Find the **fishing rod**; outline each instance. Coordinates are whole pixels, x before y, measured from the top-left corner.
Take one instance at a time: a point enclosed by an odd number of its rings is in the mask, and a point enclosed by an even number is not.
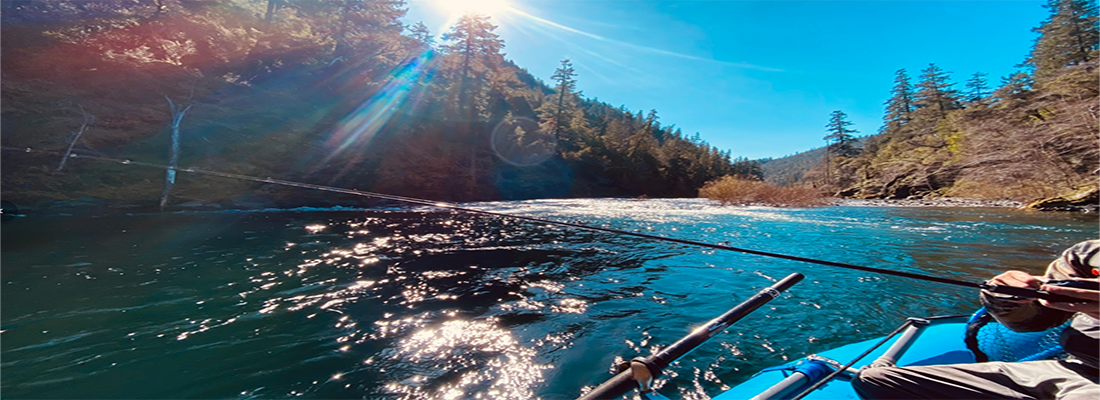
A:
[[[260,177],[187,167],[172,167],[161,164],[99,156],[70,153],[69,158],[86,159],[174,171],[179,171],[203,175],[323,191],[425,206],[467,213],[569,227],[579,229],[641,238],[712,249],[738,252],[746,254],[861,271],[985,290],[990,292],[1026,298],[1037,298],[1055,302],[1081,302],[1081,299],[1049,293],[1043,290],[992,284],[987,282],[977,283],[923,274],[913,273],[803,257],[737,247],[635,232],[624,230],[489,211],[465,207],[453,203],[327,186],[264,177]],[[30,153],[60,154],[56,152],[3,146],[0,150]]]
[[[745,301],[739,304],[690,333],[673,344],[648,357],[639,357],[634,359],[616,375],[580,397],[576,400],[593,400],[614,399],[637,387],[641,393],[651,392],[653,380],[662,374],[663,369],[700,345],[776,297],[805,277],[799,273],[792,273],[771,286],[760,291]]]

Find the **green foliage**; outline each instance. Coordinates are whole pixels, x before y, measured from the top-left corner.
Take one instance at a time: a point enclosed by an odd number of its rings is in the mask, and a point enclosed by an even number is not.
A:
[[[988,84],[986,78],[988,74],[976,71],[966,83],[967,92],[966,101],[973,103],[979,103],[985,100],[986,97],[990,94]]]
[[[948,111],[959,108],[959,97],[956,90],[952,89],[953,84],[948,77],[949,72],[944,71],[933,63],[923,70],[922,69],[921,80],[916,86],[918,89],[914,96],[914,103],[919,108],[926,109],[934,109],[935,113],[929,114],[941,119],[945,116]]]
[[[764,180],[770,183],[781,186],[795,186],[803,182],[805,173],[822,163],[825,156],[826,149],[824,147],[815,149],[780,158],[764,160],[761,161],[761,168]]]
[[[911,119],[910,114],[914,109],[913,90],[908,74],[905,69],[900,69],[895,72],[894,85],[890,91],[891,95],[890,99],[885,102],[886,108],[884,118],[884,122],[887,127],[897,128],[906,123]]]
[[[554,94],[548,95],[542,106],[537,111],[540,118],[540,127],[558,137],[564,129],[569,129],[574,133],[587,131],[587,122],[577,117],[583,114],[578,105],[578,94],[574,92],[577,82],[575,78],[576,73],[570,61],[567,59],[562,61],[560,66],[551,78],[556,84]],[[568,126],[575,122],[578,126]]]
[[[827,144],[828,154],[838,157],[853,157],[858,155],[858,149],[853,145],[857,142],[853,135],[859,131],[847,128],[853,124],[847,120],[847,116],[842,110],[836,110],[831,113],[828,124],[826,126],[828,134],[824,138]]]
[[[518,83],[513,71],[503,68],[504,64],[503,53],[504,43],[494,31],[497,27],[490,22],[487,15],[469,14],[461,17],[448,33],[444,34],[442,38],[446,44],[440,48],[445,55],[442,62],[441,72],[451,80],[449,106],[444,109],[444,114],[450,118],[463,121],[485,121],[501,114],[499,108],[493,109],[497,104],[492,96],[505,97],[511,86]]]
[[[894,198],[950,196],[1028,201],[1095,186],[1095,172],[1100,166],[1100,149],[1096,144],[1100,123],[1095,114],[1100,89],[1100,78],[1097,74],[1097,22],[1095,2],[1077,0],[1051,0],[1047,6],[1053,14],[1036,30],[1040,35],[1028,61],[1035,73],[1017,72],[1003,78],[1000,86],[990,93],[983,73],[975,73],[967,82],[967,102],[963,103],[946,73],[934,64],[923,70],[915,93],[904,70],[897,70],[885,109],[884,124],[877,135],[867,138],[861,155],[853,158],[834,157],[824,148],[764,163],[765,179],[790,185],[807,184],[845,196],[869,198]],[[844,123],[830,120],[830,134]],[[797,181],[793,172],[804,171]]]
[[[1024,99],[1029,95],[1032,88],[1033,80],[1029,74],[1022,72],[1016,72],[1005,77],[1002,77],[1001,87],[993,92],[992,96],[992,100],[1002,106],[1016,100]]]
[[[1040,34],[1026,63],[1034,68],[1034,74],[1037,80],[1042,82],[1059,75],[1065,67],[1084,64],[1096,60],[1099,41],[1097,4],[1092,0],[1049,0],[1045,7],[1051,11],[1051,16],[1039,27],[1034,30]]]

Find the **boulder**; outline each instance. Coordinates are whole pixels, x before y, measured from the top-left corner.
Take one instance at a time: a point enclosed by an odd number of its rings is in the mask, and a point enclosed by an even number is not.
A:
[[[1038,200],[1027,205],[1023,208],[1043,211],[1061,211],[1092,212],[1096,212],[1100,211],[1100,189],[1096,188],[1090,188],[1079,192],[1064,196],[1060,196]]]

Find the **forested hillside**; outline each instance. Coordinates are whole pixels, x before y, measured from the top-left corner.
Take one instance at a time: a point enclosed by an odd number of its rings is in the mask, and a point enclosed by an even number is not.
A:
[[[439,39],[422,24],[403,26],[404,3],[399,0],[306,0],[4,1],[2,13],[2,190],[5,199],[24,202],[87,197],[167,205],[198,201],[232,203],[257,198],[309,204],[306,191],[180,172],[175,169],[197,168],[443,200],[460,200],[584,196],[693,196],[704,182],[729,174],[759,174],[752,162],[737,159],[659,120],[657,111],[633,111],[582,97],[573,65],[565,59],[547,83],[506,59],[505,45],[487,16],[467,15]],[[67,152],[166,165],[162,168],[63,157]]]
[[[825,159],[825,148],[821,147],[787,156],[778,158],[770,158],[758,160],[761,164],[762,175],[765,181],[778,185],[785,186],[798,186],[804,181],[804,176],[807,172],[823,163]]]
[[[799,183],[816,186],[831,193],[864,198],[958,197],[1028,201],[1056,196],[1077,196],[1091,192],[1094,204],[1100,161],[1098,97],[1100,90],[1097,67],[1098,48],[1097,7],[1092,0],[1050,0],[1050,18],[1035,30],[1039,35],[1020,72],[1003,78],[998,86],[988,82],[984,73],[976,73],[967,80],[964,91],[957,90],[948,72],[931,63],[913,80],[907,70],[897,70],[880,133],[868,138],[862,149],[846,146],[850,137],[842,111],[828,122],[829,160],[806,172]]]

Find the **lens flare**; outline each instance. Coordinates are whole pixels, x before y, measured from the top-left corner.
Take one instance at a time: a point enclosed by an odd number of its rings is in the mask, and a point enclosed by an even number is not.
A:
[[[507,0],[432,0],[432,6],[438,9],[453,15],[478,14],[492,16],[496,16],[512,8]]]
[[[382,87],[339,122],[336,129],[325,143],[330,152],[323,165],[348,149],[353,145],[368,145],[399,110],[415,89],[422,88],[424,83],[431,78],[427,65],[433,57],[433,53],[429,51],[394,69],[390,77]]]

